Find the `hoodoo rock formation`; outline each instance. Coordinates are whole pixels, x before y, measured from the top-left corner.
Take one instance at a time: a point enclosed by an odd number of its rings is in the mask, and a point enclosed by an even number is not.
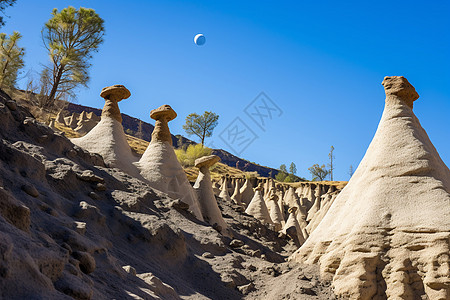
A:
[[[243,205],[248,206],[248,205],[253,197],[254,195],[254,193],[252,185],[248,178],[247,180],[246,178],[245,182],[241,188],[240,187],[241,200],[243,204]]]
[[[270,217],[272,221],[275,226],[275,231],[280,231],[283,227],[284,223],[285,223],[281,212],[278,203],[278,197],[276,194],[272,194],[269,199],[267,205],[269,212]]]
[[[151,111],[150,117],[156,121],[154,130],[152,134],[152,139],[146,150],[137,164],[142,176],[149,182],[152,187],[166,193],[172,198],[179,199],[183,202],[189,205],[189,209],[199,220],[203,220],[199,203],[197,196],[195,192],[190,184],[182,167],[179,163],[172,145],[172,141],[170,131],[168,126],[168,122],[176,118],[177,114],[169,105],[164,105]]]
[[[440,157],[413,111],[413,103],[419,97],[414,88],[404,77],[385,77],[383,84],[386,93],[385,108],[376,133],[363,159],[348,184],[336,198],[325,216],[302,247],[291,258],[302,263],[320,263],[321,275],[332,280],[336,294],[350,299],[450,299],[450,272],[449,268],[450,238],[450,171]]]
[[[289,208],[288,212],[289,214],[288,218],[283,228],[282,232],[292,239],[297,247],[300,247],[305,241],[299,224],[297,220],[296,211],[297,211],[297,207],[293,207]]]
[[[264,191],[263,184],[261,183],[253,190],[255,190],[255,194],[250,203],[245,211],[245,213],[246,213],[252,216],[263,223],[269,224],[273,224],[269,214],[268,209],[263,198]]]
[[[102,112],[101,120],[89,133],[82,137],[71,139],[73,143],[91,152],[101,154],[106,163],[111,167],[116,167],[138,178],[141,178],[137,168],[133,165],[138,159],[132,152],[125,135],[121,122],[122,120],[118,104],[121,100],[129,98],[131,94],[123,85],[116,85],[103,88],[100,96],[105,99],[105,105]]]
[[[195,167],[199,168],[199,173],[196,181],[194,185],[194,188],[197,192],[198,197],[202,214],[204,220],[210,224],[224,235],[231,236],[228,227],[223,218],[214,195],[209,168],[221,160],[217,155],[208,155],[195,160]]]

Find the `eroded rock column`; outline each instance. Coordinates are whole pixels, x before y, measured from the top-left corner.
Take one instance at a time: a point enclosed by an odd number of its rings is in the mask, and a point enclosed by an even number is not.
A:
[[[215,197],[212,185],[210,172],[209,168],[219,161],[221,161],[219,157],[215,155],[211,155],[209,156],[205,156],[195,160],[195,167],[199,168],[199,173],[196,181],[194,185],[194,188],[197,192],[201,210],[204,220],[213,226],[217,230],[223,234],[228,236],[232,236],[223,218]]]

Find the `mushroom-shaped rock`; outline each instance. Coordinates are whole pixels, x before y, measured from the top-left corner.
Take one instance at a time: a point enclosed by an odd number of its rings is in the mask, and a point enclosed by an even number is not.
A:
[[[377,130],[360,164],[348,183],[336,198],[324,217],[302,247],[291,258],[302,263],[319,263],[322,277],[332,279],[335,293],[339,296],[352,299],[374,299],[378,298],[391,299],[450,299],[450,273],[449,269],[450,231],[450,170],[443,162],[412,109],[412,103],[417,97],[417,93],[404,77],[386,77],[383,82],[386,94],[385,107]]]
[[[100,96],[105,99],[105,105],[102,111],[102,119],[106,117],[114,119],[121,123],[122,119],[119,107],[118,106],[118,102],[119,102],[130,97],[131,95],[130,91],[126,87],[122,85],[114,85],[112,86],[106,87],[102,89]]]
[[[139,169],[141,174],[150,184],[154,188],[167,193],[171,198],[179,199],[183,202],[189,205],[189,209],[199,220],[203,220],[199,202],[196,193],[190,184],[182,167],[179,163],[172,145],[172,141],[170,131],[168,126],[168,122],[176,117],[176,114],[169,105],[164,105],[150,112],[151,117],[156,120],[154,130],[152,134],[152,138],[146,150],[139,161],[135,164]]]
[[[417,100],[419,96],[415,89],[408,81],[405,77],[401,76],[386,76],[381,84],[385,87],[386,101],[390,101],[396,99],[400,100],[412,109],[413,109],[413,102]]]
[[[214,227],[219,229],[220,232],[225,235],[231,236],[229,232],[228,227],[223,218],[214,195],[209,168],[220,160],[219,156],[213,155],[208,155],[195,160],[195,167],[199,168],[199,173],[196,181],[194,185],[194,189],[196,190],[198,197],[203,218],[207,222],[212,225],[216,225]]]
[[[160,107],[151,111],[150,117],[155,120],[155,127],[152,133],[152,140],[165,141],[172,143],[172,139],[168,125],[168,122],[176,118],[177,116],[176,112],[168,105],[164,105]]]
[[[129,91],[121,85],[117,85],[103,89],[101,95],[106,96],[105,103],[102,113],[101,121],[84,136],[80,138],[70,139],[73,143],[91,152],[100,154],[104,159],[108,166],[119,168],[133,176],[141,178],[137,169],[133,164],[138,158],[134,156],[128,143],[121,122],[120,111],[117,104],[125,96],[129,96]]]
[[[272,221],[275,226],[275,231],[280,231],[283,227],[284,223],[285,223],[281,212],[278,205],[278,197],[276,194],[272,194],[269,199],[267,203],[267,209],[268,207],[270,217]]]
[[[246,213],[252,216],[263,223],[272,224],[274,224],[273,223],[264,200],[263,197],[264,190],[263,185],[261,182],[255,189],[255,194],[244,213]]]

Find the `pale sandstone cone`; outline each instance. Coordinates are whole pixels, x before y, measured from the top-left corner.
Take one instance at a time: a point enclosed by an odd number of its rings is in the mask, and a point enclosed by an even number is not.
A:
[[[122,120],[119,108],[117,103],[124,99],[128,98],[131,94],[123,85],[115,85],[101,89],[101,97],[104,97],[105,103],[102,113],[101,121],[97,124],[83,137],[71,139],[73,143],[91,152],[100,154],[103,158],[106,164],[110,167],[116,167],[138,178],[142,178],[139,173],[137,168],[133,165],[138,159],[132,152],[125,135],[121,122]],[[73,116],[69,127],[73,123],[74,118]],[[75,122],[75,128],[77,127]]]
[[[277,200],[278,202],[278,197],[276,194],[272,194],[269,199],[267,203],[267,209],[268,207],[270,217],[272,221],[275,226],[275,231],[279,231],[283,229],[282,228],[285,222],[284,221],[283,216],[278,205]]]
[[[263,185],[261,182],[255,189],[255,194],[244,213],[246,213],[252,216],[263,223],[269,224],[273,224],[273,223],[270,217],[267,207],[263,198],[264,190]]]
[[[209,168],[221,160],[217,155],[208,155],[195,160],[195,167],[199,168],[199,173],[196,181],[194,185],[194,189],[196,190],[198,197],[202,214],[205,221],[214,226],[224,235],[231,236],[229,229],[223,218],[215,197],[211,180],[211,177]]]
[[[168,105],[164,105],[151,111],[150,115],[155,121],[155,128],[152,134],[152,139],[142,157],[136,164],[141,174],[149,183],[152,187],[166,193],[171,197],[175,199],[179,199],[183,202],[189,205],[189,209],[199,220],[203,220],[199,202],[196,193],[190,184],[182,167],[179,163],[172,145],[172,141],[170,131],[167,123],[172,120],[177,116],[174,110]]]
[[[412,110],[413,103],[419,96],[404,77],[386,77],[383,82],[386,93],[385,109],[376,133],[363,159],[348,184],[336,198],[325,216],[306,242],[291,258],[302,263],[319,263],[322,277],[332,279],[335,292],[340,296],[352,299],[450,299],[450,272],[449,268],[450,236],[450,170],[443,162]]]

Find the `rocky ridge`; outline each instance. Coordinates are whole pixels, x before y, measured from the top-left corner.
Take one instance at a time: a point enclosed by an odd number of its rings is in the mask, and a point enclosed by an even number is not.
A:
[[[194,218],[179,201],[151,188],[148,184],[125,173],[119,169],[106,167],[102,157],[85,151],[34,118],[25,108],[0,91],[1,130],[0,135],[0,299],[20,299],[38,297],[49,299],[251,299],[271,293],[266,288],[274,280],[291,272],[299,279],[290,295],[299,299],[330,299],[332,294],[329,284],[320,282],[317,270],[302,269],[284,261],[296,248],[294,244],[255,219],[242,213],[232,202],[219,201],[219,207],[226,222],[233,233],[233,238],[224,237],[209,225]]]

